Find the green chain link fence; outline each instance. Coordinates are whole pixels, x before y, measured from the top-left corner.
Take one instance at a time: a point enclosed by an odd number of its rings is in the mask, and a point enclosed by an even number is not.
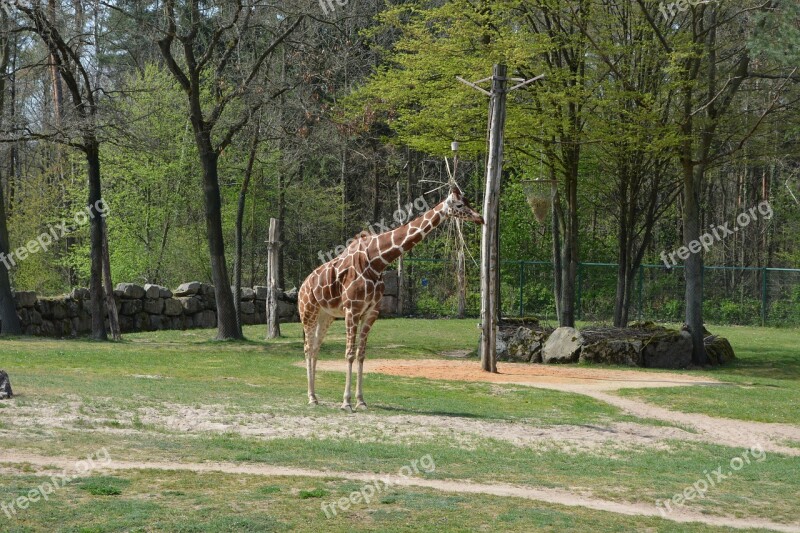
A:
[[[800,269],[728,267],[707,266],[704,270],[705,320],[710,323],[741,325],[800,326]],[[416,258],[405,258],[405,315],[457,316],[458,293],[454,261],[449,260]],[[532,261],[503,261],[501,265],[501,305],[504,316],[535,316],[552,322],[556,321],[552,290],[553,280],[552,263]],[[642,265],[635,281],[630,313],[630,319],[670,322],[681,322],[684,315],[684,283],[682,267],[667,268],[663,265]],[[593,322],[608,322],[612,320],[616,294],[617,265],[606,263],[579,263],[576,301],[578,319]],[[468,262],[466,276],[467,283],[466,316],[478,316],[480,309],[480,288],[479,269],[474,263]]]

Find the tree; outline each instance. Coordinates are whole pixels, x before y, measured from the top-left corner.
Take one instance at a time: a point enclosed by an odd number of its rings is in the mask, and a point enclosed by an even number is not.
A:
[[[31,3],[14,0],[13,5],[33,25],[27,28],[41,39],[49,53],[71,98],[71,105],[62,111],[65,130],[51,132],[43,132],[42,136],[67,144],[82,151],[86,159],[88,179],[88,209],[94,209],[102,200],[102,188],[100,168],[99,107],[97,96],[101,93],[97,77],[91,74],[87,65],[90,60],[83,56],[81,51],[83,27],[76,28],[76,36],[64,37],[56,22],[39,3]],[[100,216],[93,216],[90,221],[91,251],[90,287],[92,324],[92,339],[107,340],[104,309],[103,268],[104,218]]]
[[[15,335],[23,333],[16,309],[14,295],[11,288],[9,273],[5,265],[0,263],[0,335]],[[0,127],[5,114],[6,76],[11,52],[8,32],[4,31],[0,36]],[[0,257],[4,258],[10,251],[5,205],[6,205],[4,189],[2,182],[2,169],[0,169]],[[5,31],[9,21],[5,10],[0,9],[0,24]]]
[[[285,87],[268,94],[268,89],[259,83],[265,63],[277,48],[301,23],[303,16],[296,16],[291,24],[286,16],[259,0],[246,3],[239,1],[212,7],[195,0],[182,2],[167,0],[164,5],[164,29],[158,44],[167,66],[186,94],[191,122],[202,168],[207,235],[218,316],[218,339],[235,339],[243,337],[236,314],[225,255],[218,165],[221,154],[264,103],[285,91]],[[259,43],[264,41],[263,31],[272,32],[275,36],[268,45],[259,49]],[[183,64],[179,64],[172,49],[177,41],[180,45]],[[247,57],[242,57],[241,48],[246,42]],[[213,17],[207,17],[208,10],[216,11]],[[276,20],[280,21],[277,28],[272,24]]]

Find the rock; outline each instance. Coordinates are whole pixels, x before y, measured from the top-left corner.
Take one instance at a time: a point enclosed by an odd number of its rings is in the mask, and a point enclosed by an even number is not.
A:
[[[126,300],[122,302],[122,304],[119,313],[126,316],[132,316],[137,314],[143,311],[143,302],[140,300]]]
[[[156,331],[163,329],[165,318],[160,315],[154,314],[149,317],[150,322],[149,326],[150,330]]]
[[[241,300],[246,301],[251,301],[255,300],[255,292],[252,288],[244,287],[241,290]]]
[[[204,309],[203,301],[199,297],[193,296],[191,297],[179,297],[178,299],[181,303],[183,308],[187,314],[193,314],[198,313]]]
[[[34,310],[30,310],[29,312],[30,324],[35,325],[40,325],[43,323],[43,319],[41,314],[38,311]]]
[[[726,338],[712,335],[705,338],[704,341],[706,352],[712,364],[719,365],[730,362],[736,359],[734,351],[730,343]]]
[[[578,361],[584,342],[582,335],[577,329],[569,327],[559,327],[548,338],[543,348],[542,357],[543,362],[550,364],[573,363]]]
[[[13,398],[13,393],[10,382],[10,379],[8,375],[4,370],[0,370],[0,400]]]
[[[165,287],[160,287],[160,292],[159,297],[163,299],[167,299],[172,297],[173,295],[172,291]]]
[[[541,362],[542,358],[542,349],[543,345],[542,336],[528,328],[520,327],[506,340],[507,350],[507,360],[517,362]]]
[[[645,341],[642,351],[642,363],[644,367],[653,368],[678,369],[688,367],[692,361],[692,339],[690,333],[686,331],[669,331],[665,333],[657,334]]]
[[[395,316],[397,313],[398,302],[396,297],[392,295],[384,295],[380,303],[380,316]]]
[[[88,288],[75,288],[70,292],[70,297],[74,300],[90,300],[90,292]]]
[[[266,300],[268,295],[269,289],[268,287],[264,286],[256,286],[252,288],[254,290],[256,299],[261,300]]]
[[[151,299],[147,298],[144,302],[143,307],[144,311],[152,315],[159,315],[163,312],[164,308],[164,300],[159,298]]]
[[[65,303],[55,300],[51,302],[51,306],[52,318],[55,320],[62,320],[68,317],[68,314]]]
[[[241,311],[243,315],[255,315],[255,305],[253,301],[241,301]]]
[[[145,292],[145,296],[149,299],[157,299],[161,297],[161,287],[157,285],[151,284],[145,284],[144,288]]]
[[[33,308],[37,301],[37,293],[33,291],[20,291],[15,293],[16,306],[19,308]]]
[[[181,315],[183,312],[183,307],[182,302],[177,299],[171,298],[164,300],[164,314],[167,316],[173,317]]]
[[[581,351],[579,358],[580,363],[606,364],[632,366],[641,366],[642,341],[635,339],[621,339],[607,338],[594,343],[585,345]]]
[[[204,309],[214,311],[216,311],[216,300],[214,292],[204,293],[200,296]]]
[[[181,284],[174,292],[174,295],[180,297],[190,296],[198,294],[202,288],[202,284],[199,282],[189,282]]]
[[[215,288],[212,284],[203,283],[201,288],[200,293],[204,295],[215,295]]]
[[[216,313],[213,311],[206,310],[199,313],[194,316],[194,325],[195,327],[207,329],[216,327],[217,325]]]
[[[296,287],[288,291],[284,292],[279,296],[279,300],[283,300],[283,301],[296,304],[298,301],[298,290]]]
[[[283,301],[278,301],[278,307],[277,305],[278,312],[278,316],[281,321],[288,321],[296,319],[298,316],[298,309],[297,305]]]
[[[382,278],[384,283],[384,295],[393,296],[398,296],[399,279],[397,271],[391,270],[393,271],[385,271]]]
[[[144,288],[140,285],[129,283],[119,283],[116,288],[116,291],[121,291],[123,299],[130,299],[134,300],[144,298],[146,293]]]

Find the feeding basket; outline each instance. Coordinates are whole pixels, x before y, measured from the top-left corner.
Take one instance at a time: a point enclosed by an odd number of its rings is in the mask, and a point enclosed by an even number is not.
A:
[[[552,203],[553,189],[557,184],[557,180],[550,180],[538,179],[536,180],[526,180],[522,182],[527,201],[537,221],[541,224],[545,222],[549,214]]]

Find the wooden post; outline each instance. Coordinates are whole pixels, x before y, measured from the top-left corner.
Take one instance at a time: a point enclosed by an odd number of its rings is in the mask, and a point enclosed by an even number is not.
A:
[[[498,321],[497,312],[497,301],[499,289],[497,285],[498,261],[498,249],[496,236],[503,153],[503,139],[506,111],[507,67],[503,65],[495,65],[492,80],[490,111],[490,123],[489,154],[487,166],[483,215],[486,223],[482,227],[481,250],[481,366],[484,371],[496,372],[496,338]]]
[[[267,242],[268,246],[268,278],[267,282],[268,292],[266,306],[266,313],[268,330],[267,333],[267,339],[275,339],[281,336],[279,319],[278,314],[278,302],[277,298],[278,286],[279,250],[281,245],[279,233],[279,224],[277,219],[271,217],[270,222],[269,237]]]
[[[111,274],[109,246],[108,245],[108,228],[106,220],[101,220],[103,244],[102,247],[102,255],[104,286],[108,311],[109,324],[113,340],[118,341],[122,340],[116,304],[113,292],[113,288]]]
[[[499,235],[498,230],[499,200],[503,160],[503,142],[507,93],[529,85],[545,76],[541,75],[528,80],[507,77],[507,67],[503,65],[495,65],[493,71],[491,91],[486,91],[477,84],[489,79],[473,83],[458,77],[459,81],[485,94],[490,96],[489,126],[490,131],[483,214],[485,223],[482,227],[481,252],[481,342],[480,346],[481,364],[483,370],[496,373],[496,342],[499,308]],[[514,86],[508,89],[508,81],[519,82]]]

